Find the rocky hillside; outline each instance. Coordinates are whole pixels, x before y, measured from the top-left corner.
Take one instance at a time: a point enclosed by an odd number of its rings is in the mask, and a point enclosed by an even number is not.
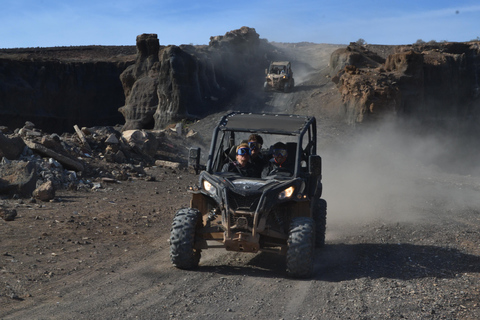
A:
[[[342,101],[346,111],[346,119],[350,122],[361,122],[368,119],[374,119],[386,114],[410,117],[431,123],[436,122],[442,124],[446,121],[454,119],[474,123],[480,117],[480,42],[470,42],[468,43],[447,43],[423,45],[397,46],[372,46],[362,47],[354,43],[333,53],[331,57],[331,64],[333,79],[342,95]]]
[[[268,110],[268,99],[261,90],[264,79],[264,70],[271,60],[288,59],[294,62],[294,70],[297,83],[322,75],[326,68],[341,97],[333,107],[348,124],[373,120],[386,115],[404,116],[442,125],[452,119],[475,125],[479,115],[480,69],[479,42],[445,43],[403,46],[360,46],[352,43],[348,46],[341,46],[331,55],[329,64],[323,61],[304,61],[303,56],[318,48],[317,44],[302,43],[294,46],[269,42],[256,33],[255,29],[243,27],[212,38],[208,46],[161,46],[156,34],[143,34],[138,36],[136,46],[118,47],[91,46],[87,47],[6,49],[0,50],[0,124],[11,128],[22,127],[26,120],[36,123],[37,128],[50,132],[71,132],[74,124],[84,127],[99,125],[123,125],[123,129],[162,129],[169,124],[185,119],[197,119],[229,109],[246,110]],[[317,81],[301,89],[303,94],[284,100],[293,106],[309,103],[324,104],[325,95],[318,95]]]

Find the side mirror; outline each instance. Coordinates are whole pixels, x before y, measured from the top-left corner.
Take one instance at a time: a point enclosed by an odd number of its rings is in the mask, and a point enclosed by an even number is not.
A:
[[[199,148],[189,148],[188,167],[194,170],[197,175],[200,169],[200,159],[201,149]]]
[[[322,160],[320,156],[318,155],[310,155],[308,161],[308,169],[310,174],[316,176],[321,175],[322,169]]]

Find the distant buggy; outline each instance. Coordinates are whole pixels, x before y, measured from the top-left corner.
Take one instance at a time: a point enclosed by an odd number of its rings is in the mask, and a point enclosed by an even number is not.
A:
[[[172,264],[181,269],[191,269],[198,266],[202,250],[215,247],[222,247],[229,251],[250,252],[266,251],[286,255],[286,272],[293,277],[309,277],[313,273],[315,248],[323,247],[325,243],[326,217],[326,201],[321,198],[322,192],[321,174],[322,170],[321,157],[316,154],[317,138],[316,118],[307,116],[276,114],[258,114],[234,112],[224,116],[214,130],[206,169],[199,174],[199,185],[191,189],[192,197],[189,208],[180,209],[174,217],[171,229],[170,241],[170,255]],[[264,138],[264,146],[280,141],[287,144],[289,166],[293,169],[293,175],[282,172],[264,178],[247,178],[233,172],[220,172],[223,165],[233,159],[235,147],[242,141],[248,138],[251,133],[258,133]],[[262,151],[265,157],[269,156],[269,149],[264,147]]]
[[[291,63],[288,61],[275,61],[270,63],[269,67],[266,71],[266,78],[264,84],[264,91],[273,90],[277,90],[284,91],[285,93],[289,92],[293,90],[295,84],[293,76],[293,72],[291,68]]]

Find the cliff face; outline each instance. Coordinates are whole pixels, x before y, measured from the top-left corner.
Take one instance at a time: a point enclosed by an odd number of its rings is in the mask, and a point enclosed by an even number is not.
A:
[[[388,55],[382,46],[367,48],[352,43],[346,48],[335,51],[332,55],[330,64],[331,70],[334,75],[332,79],[337,85],[342,95],[345,111],[349,122],[354,123],[392,114],[409,116],[427,121],[442,121],[450,119],[465,120],[480,119],[480,42],[446,43],[430,45],[395,46]]]
[[[61,132],[73,130],[73,125],[86,126],[105,125],[105,123],[123,123],[123,119],[116,109],[124,103],[123,89],[119,77],[122,71],[129,65],[133,63],[133,55],[122,53],[116,56],[110,52],[102,53],[97,59],[86,47],[78,50],[70,48],[66,49],[61,48],[45,50],[40,54],[33,49],[29,50],[20,50],[7,52],[3,50],[0,54],[0,125],[7,125],[12,128],[22,127],[26,120],[34,122],[37,127],[48,132]],[[82,58],[82,54],[88,54],[88,60]],[[127,53],[131,53],[131,48],[126,48]],[[97,48],[90,48],[94,50],[105,50]]]
[[[107,123],[123,123],[123,119],[116,109],[124,103],[123,89],[119,77],[122,71],[129,65],[133,63],[132,48],[109,50],[105,47],[81,47],[79,48],[56,48],[39,50],[33,49],[2,50],[0,54],[0,119],[1,125],[7,125],[11,128],[22,127],[26,120],[34,122],[37,128],[50,132],[73,131],[73,125],[88,126],[103,125]],[[85,54],[89,59],[82,58]]]
[[[144,34],[137,37],[137,58],[134,65],[130,66],[122,73],[121,78],[126,98],[124,106],[118,110],[125,116],[124,130],[129,129],[152,128],[159,129],[164,127],[168,123],[182,119],[200,117],[224,109],[240,95],[245,95],[251,87],[258,91],[262,86],[265,68],[268,64],[266,57],[274,51],[273,47],[260,38],[253,28],[244,27],[227,33],[223,36],[212,37],[208,46],[176,46],[160,47],[156,34]]]

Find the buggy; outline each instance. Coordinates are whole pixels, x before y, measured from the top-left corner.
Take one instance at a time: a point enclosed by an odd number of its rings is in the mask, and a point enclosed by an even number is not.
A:
[[[264,83],[264,91],[273,90],[281,90],[286,93],[292,91],[294,87],[294,83],[293,72],[291,68],[291,63],[288,61],[275,61],[271,62],[269,68],[265,70],[266,75],[266,79]]]
[[[322,192],[321,174],[322,168],[321,157],[316,154],[317,141],[316,118],[311,116],[276,114],[261,114],[233,112],[222,117],[213,133],[207,164],[199,175],[199,184],[188,191],[192,194],[190,207],[181,209],[174,216],[170,237],[170,256],[172,264],[181,269],[192,269],[198,266],[202,250],[218,247],[231,251],[255,253],[259,251],[273,252],[286,256],[286,269],[289,276],[302,278],[311,276],[313,272],[315,247],[323,247],[325,243],[326,217],[326,201],[321,198]],[[251,133],[261,134],[265,145],[280,141],[286,143],[288,154],[287,160],[292,169],[291,173],[281,172],[262,178],[245,177],[236,172],[220,172],[224,164],[234,160],[236,146],[248,138]],[[262,153],[264,157],[269,157],[271,150],[264,146]],[[199,157],[201,152],[193,152]]]

